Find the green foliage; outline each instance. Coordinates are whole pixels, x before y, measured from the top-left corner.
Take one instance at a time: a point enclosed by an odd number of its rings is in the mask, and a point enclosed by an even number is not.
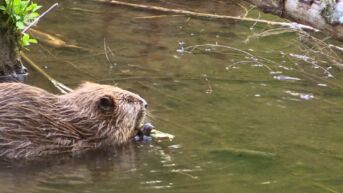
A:
[[[21,32],[25,27],[27,25],[34,21],[39,15],[36,11],[42,7],[38,5],[37,4],[32,2],[29,0],[5,0],[5,5],[0,5],[0,11],[9,16],[9,21],[6,23],[9,25],[14,25],[16,31]],[[30,35],[25,33],[21,35],[20,43],[22,47],[24,47],[30,45],[30,43],[37,43],[37,40],[34,39],[29,36]]]

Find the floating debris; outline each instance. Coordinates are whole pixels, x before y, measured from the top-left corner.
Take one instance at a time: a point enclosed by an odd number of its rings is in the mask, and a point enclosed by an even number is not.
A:
[[[327,87],[328,85],[323,83],[319,83],[316,85],[323,87]]]
[[[287,76],[283,75],[276,75],[278,76],[273,76],[274,79],[282,81],[297,81],[301,80],[301,79],[294,77]]]
[[[182,147],[180,144],[176,144],[174,145],[167,146],[170,148],[173,149],[178,149]]]
[[[282,74],[282,71],[271,71],[270,74],[273,75]]]
[[[293,96],[297,97],[304,100],[309,100],[314,99],[314,95],[311,93],[300,93],[292,91],[286,90],[288,91],[284,91],[285,93],[290,95]]]
[[[141,182],[141,184],[156,184],[164,182],[160,180],[151,180],[153,181],[149,181]]]
[[[181,41],[182,42],[178,42],[179,46],[179,48],[175,51],[182,54],[184,53],[188,53],[188,52],[185,47],[185,42]]]
[[[169,139],[171,142],[175,137],[174,135],[162,132],[155,129],[154,129],[152,130],[151,131],[151,135],[150,133],[151,137],[152,137],[156,139]]]
[[[259,183],[262,185],[268,185],[273,183],[277,183],[277,181],[266,181],[264,182]]]

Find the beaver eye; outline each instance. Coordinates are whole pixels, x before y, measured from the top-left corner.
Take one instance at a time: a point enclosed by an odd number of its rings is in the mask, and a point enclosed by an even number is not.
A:
[[[108,96],[103,96],[105,97],[100,98],[99,103],[99,108],[103,110],[108,111],[114,109],[115,105],[113,100],[112,98]]]

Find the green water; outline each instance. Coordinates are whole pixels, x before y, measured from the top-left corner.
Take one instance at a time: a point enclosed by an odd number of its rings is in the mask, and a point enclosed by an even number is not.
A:
[[[85,80],[120,86],[138,93],[150,103],[151,121],[159,130],[176,135],[175,140],[130,145],[116,154],[104,155],[95,153],[83,158],[75,158],[65,161],[57,159],[49,164],[37,164],[27,167],[6,167],[0,171],[0,192],[54,192],[91,193],[124,192],[231,193],[334,193],[343,192],[343,135],[342,131],[343,115],[343,88],[342,72],[332,64],[339,62],[315,53],[308,52],[302,47],[307,44],[295,33],[287,33],[259,38],[247,38],[253,34],[274,28],[263,24],[172,16],[157,18],[138,18],[143,16],[164,15],[158,12],[150,12],[91,1],[79,0],[72,1],[62,0],[58,9],[51,13],[39,23],[38,29],[57,35],[71,44],[78,45],[86,49],[57,49],[44,44],[31,46],[27,55],[42,67],[53,77],[73,88]],[[162,1],[155,1],[155,5],[237,16],[243,12],[238,4],[221,1]],[[45,78],[31,69],[29,83],[58,93]],[[223,45],[228,47],[205,46],[182,52],[179,42],[185,42],[184,47],[205,44]],[[46,8],[56,1],[42,1]],[[260,17],[256,10],[249,14],[253,17]],[[107,58],[104,52],[104,42],[108,50]],[[304,56],[311,57],[313,61],[303,60]],[[262,18],[278,19],[261,14]],[[135,1],[146,4],[150,1]],[[243,53],[236,48],[249,53]],[[257,151],[252,153],[246,150]]]

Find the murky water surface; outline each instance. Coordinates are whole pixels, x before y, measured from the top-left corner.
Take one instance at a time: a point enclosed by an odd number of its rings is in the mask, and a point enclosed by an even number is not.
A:
[[[78,45],[83,49],[57,48],[44,44],[32,46],[27,54],[53,77],[69,86],[74,87],[84,80],[116,85],[138,93],[150,102],[151,120],[159,130],[176,135],[175,141],[154,141],[150,143],[132,144],[115,154],[107,155],[96,153],[80,159],[55,160],[46,164],[37,164],[27,167],[4,167],[0,172],[0,192],[90,192],[147,192],[224,193],[228,192],[241,193],[306,193],[343,192],[343,87],[342,72],[333,65],[342,64],[342,57],[327,50],[322,54],[315,51],[322,47],[313,45],[314,40],[306,41],[306,37],[292,32],[284,32],[276,27],[258,23],[192,18],[117,6],[89,0],[61,0],[59,8],[43,19],[39,24],[38,29],[58,36],[70,44]],[[158,6],[229,15],[242,15],[245,11],[242,7],[247,5],[239,2],[183,0],[161,1],[153,1]],[[45,78],[31,69],[30,83],[57,93]],[[280,20],[252,10],[248,16]],[[46,8],[56,1],[41,1]],[[266,35],[261,33],[272,29],[272,34]],[[150,1],[135,1],[149,5]]]

